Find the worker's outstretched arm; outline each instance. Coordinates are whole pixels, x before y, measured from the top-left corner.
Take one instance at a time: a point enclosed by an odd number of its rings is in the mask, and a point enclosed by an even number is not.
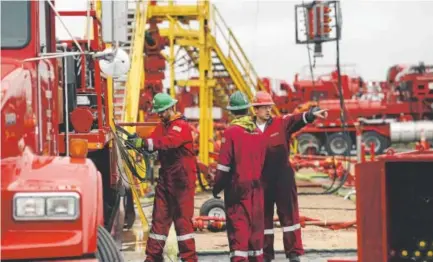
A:
[[[214,179],[213,194],[215,198],[220,198],[216,196],[230,183],[231,179],[231,165],[233,162],[233,139],[229,134],[225,133],[222,138],[221,143],[221,148],[220,150],[216,173]]]
[[[308,112],[301,112],[303,113],[292,114],[288,114],[283,116],[283,121],[284,129],[289,138],[293,133],[295,133],[304,127],[308,123],[306,119],[306,113]]]
[[[283,117],[283,121],[284,127],[289,138],[292,134],[293,134],[297,132],[301,129],[306,125],[313,122],[317,117],[316,113],[321,111],[319,107],[311,107],[309,110],[301,113],[284,115]]]

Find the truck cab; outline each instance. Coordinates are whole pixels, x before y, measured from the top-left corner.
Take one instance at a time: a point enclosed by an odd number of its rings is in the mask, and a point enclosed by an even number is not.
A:
[[[1,175],[1,200],[2,208],[1,221],[2,235],[1,244],[2,248],[1,255],[3,261],[14,260],[56,259],[56,261],[76,260],[81,261],[122,261],[120,253],[110,235],[103,226],[103,191],[101,174],[92,161],[87,158],[87,144],[81,140],[71,140],[71,152],[69,156],[60,156],[58,143],[59,127],[64,121],[63,117],[64,103],[62,94],[63,88],[57,78],[64,71],[56,56],[55,22],[54,1],[27,1],[1,1],[1,8]]]

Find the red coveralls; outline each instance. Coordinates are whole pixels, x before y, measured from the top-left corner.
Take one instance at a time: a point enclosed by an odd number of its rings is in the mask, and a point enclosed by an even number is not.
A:
[[[197,172],[196,167],[196,158],[193,153],[192,134],[192,129],[182,116],[177,115],[174,119],[166,124],[162,123],[158,125],[147,140],[149,151],[158,150],[158,155],[161,166],[157,185],[155,191],[154,207],[152,217],[152,228],[147,242],[146,253],[146,261],[163,261],[162,254],[172,221],[174,221],[180,255],[183,261],[197,261],[192,220],[194,209],[194,200],[196,176]]]
[[[287,115],[280,117],[272,118],[267,122],[263,133],[267,140],[267,144],[266,156],[262,176],[264,191],[265,224],[264,237],[264,255],[266,259],[274,259],[274,231],[273,227],[274,205],[276,204],[277,208],[277,212],[283,232],[283,242],[286,255],[293,253],[300,255],[304,254],[300,228],[297,189],[293,170],[289,163],[289,151],[288,142],[292,134],[298,131],[306,125],[305,113],[299,113],[301,114]]]
[[[226,129],[223,136],[213,191],[219,193],[224,189],[224,198],[227,217],[227,231],[230,249],[230,253],[231,261],[263,261],[263,235],[264,225],[263,202],[263,191],[260,181],[261,172],[263,165],[266,148],[266,143],[251,121],[252,130],[248,131],[244,127],[233,125]]]

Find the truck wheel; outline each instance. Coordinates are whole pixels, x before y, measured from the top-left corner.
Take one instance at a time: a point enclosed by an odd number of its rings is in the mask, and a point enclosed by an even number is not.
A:
[[[200,216],[217,217],[227,218],[226,217],[224,201],[220,199],[218,199],[212,198],[214,199],[210,199],[203,203],[203,204],[200,209]],[[226,224],[224,220],[223,226],[222,228],[218,228],[211,226],[208,227],[208,230],[212,232],[218,232],[226,229]]]
[[[366,154],[370,154],[370,143],[373,142],[375,147],[375,149],[374,150],[375,154],[382,154],[384,151],[388,146],[388,142],[386,138],[376,132],[372,131],[369,131],[362,134],[362,142],[365,144]]]
[[[348,155],[350,152],[353,144],[351,138],[346,134],[340,132],[338,133],[334,133],[328,136],[327,138],[326,149],[329,155]]]
[[[104,227],[100,226],[98,227],[97,236],[97,248],[96,257],[99,261],[103,262],[108,261],[117,261],[122,262],[125,260],[124,259],[120,251],[117,247],[116,244],[110,234]]]
[[[298,152],[303,155],[310,154],[317,155],[320,151],[321,144],[319,139],[314,135],[309,133],[305,133],[300,135],[295,139],[297,139],[298,147]]]

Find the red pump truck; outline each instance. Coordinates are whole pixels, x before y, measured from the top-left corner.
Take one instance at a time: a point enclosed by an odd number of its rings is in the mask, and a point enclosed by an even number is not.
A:
[[[116,143],[109,144],[112,140],[107,117],[107,90],[106,81],[102,79],[96,51],[103,51],[98,36],[99,28],[95,10],[91,10],[90,14],[94,19],[95,38],[90,41],[90,47],[84,45],[85,41],[56,41],[56,15],[86,16],[86,11],[60,13],[55,10],[53,1],[1,1],[1,8],[1,190],[2,211],[1,224],[2,233],[1,246],[1,260],[13,260],[58,259],[55,261],[124,261],[110,233],[119,232],[123,228],[121,194],[124,190],[117,166]],[[71,52],[71,48],[77,48],[76,57]],[[76,59],[84,61],[77,64]]]
[[[362,140],[368,147],[372,141],[375,146],[375,153],[380,154],[393,143],[406,143],[419,141],[423,134],[429,142],[433,140],[433,66],[421,63],[401,70],[397,74],[390,68],[390,73],[394,72],[395,77],[389,77],[386,89],[386,97],[380,101],[374,101],[355,99],[345,100],[345,107],[347,118],[346,129],[349,133],[343,134],[341,121],[320,120],[308,126],[298,133],[297,138],[301,153],[305,153],[309,149],[313,148],[317,152],[321,151],[331,155],[347,155],[355,145],[356,122],[363,126]],[[339,119],[341,112],[339,100],[322,100],[317,103],[321,108],[328,109],[329,119]]]

